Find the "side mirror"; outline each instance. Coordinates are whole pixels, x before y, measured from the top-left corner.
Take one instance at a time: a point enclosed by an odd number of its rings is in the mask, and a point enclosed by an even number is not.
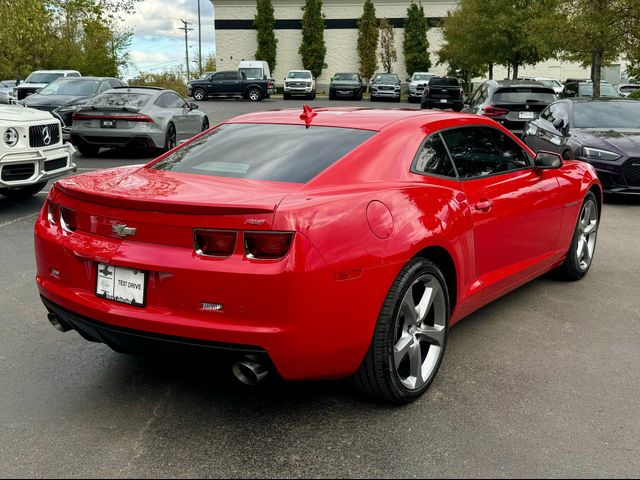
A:
[[[553,123],[553,125],[556,129],[561,130],[564,126],[565,128],[565,122],[564,118],[556,118]]]
[[[189,105],[191,110],[195,110],[199,108],[199,106],[198,105],[194,103],[190,103],[190,105]]]
[[[540,169],[559,169],[562,165],[562,158],[559,154],[545,151],[541,151],[537,153],[534,163],[535,168]]]

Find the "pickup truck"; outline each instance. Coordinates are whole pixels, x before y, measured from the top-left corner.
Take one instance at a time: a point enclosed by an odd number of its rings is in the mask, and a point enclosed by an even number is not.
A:
[[[211,97],[233,97],[249,99],[251,101],[260,101],[265,98],[269,98],[272,93],[275,93],[275,85],[273,80],[267,79],[255,79],[247,80],[244,72],[236,71],[220,71],[212,74],[203,79],[193,80],[187,83],[187,95],[192,97],[198,101],[206,100]]]

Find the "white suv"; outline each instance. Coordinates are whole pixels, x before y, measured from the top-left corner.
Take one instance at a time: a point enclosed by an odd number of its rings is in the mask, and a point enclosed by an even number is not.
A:
[[[20,106],[0,105],[0,195],[14,199],[20,199],[30,197],[44,188],[49,180],[59,177],[76,170],[76,166],[72,163],[71,158],[75,150],[71,144],[63,144],[60,122],[49,113]]]
[[[37,92],[60,77],[80,77],[81,75],[78,71],[72,70],[41,70],[33,72],[22,82],[13,89],[17,100],[19,101]]]
[[[310,70],[290,70],[284,80],[284,99],[287,100],[294,96],[304,96],[312,100],[316,98],[316,82]]]

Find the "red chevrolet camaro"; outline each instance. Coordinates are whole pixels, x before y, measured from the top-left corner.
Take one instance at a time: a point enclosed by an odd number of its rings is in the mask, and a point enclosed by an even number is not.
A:
[[[601,208],[601,186],[591,166],[543,152],[536,155],[499,124],[479,116],[440,111],[308,108],[243,115],[213,128],[146,165],[97,172],[59,180],[52,189],[35,226],[38,287],[52,323],[61,331],[74,329],[88,340],[102,342],[121,352],[182,348],[224,351],[235,356],[234,371],[240,380],[255,384],[273,369],[287,380],[340,378],[353,375],[363,390],[391,402],[410,402],[427,390],[441,365],[449,327],[472,311],[554,268],[570,279],[579,279],[589,271],[594,253]]]

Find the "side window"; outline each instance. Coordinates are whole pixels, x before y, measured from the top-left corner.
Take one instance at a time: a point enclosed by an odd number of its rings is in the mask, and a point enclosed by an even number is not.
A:
[[[481,84],[475,91],[472,95],[469,101],[469,106],[473,107],[479,103],[478,101],[480,97],[484,84]]]
[[[166,103],[168,108],[186,108],[187,106],[186,102],[179,96],[177,94],[173,93],[168,93],[164,95],[167,97]]]
[[[238,78],[237,73],[235,72],[223,72],[222,74],[221,72],[220,77],[215,78],[218,80],[237,80]]]
[[[112,88],[111,83],[110,85],[109,81],[103,81],[101,85],[98,93],[101,93],[108,90]]]
[[[558,108],[558,103],[550,105],[540,116],[543,119],[551,123],[553,123],[555,119],[555,114]]]
[[[119,87],[121,86],[125,86],[125,84],[124,83],[119,81],[120,80],[109,80],[108,83],[110,83],[112,89],[113,88]]]
[[[168,94],[166,93],[161,95],[160,95],[156,101],[154,102],[154,106],[155,105],[162,108],[168,108],[169,102]]]
[[[489,127],[465,127],[442,132],[442,136],[448,148],[458,173],[461,179],[468,179],[482,177],[511,171],[529,167],[530,163],[528,156],[522,148],[508,136],[496,129]]]
[[[76,73],[72,73],[74,72],[68,74],[65,76],[70,77],[80,77],[80,74]]]
[[[434,134],[426,140],[420,148],[413,170],[415,173],[428,174],[456,178],[456,173],[443,141],[440,134]]]
[[[208,79],[208,80],[213,82],[215,81],[219,81],[223,79],[222,77],[223,73],[214,73],[216,74],[212,74]]]

